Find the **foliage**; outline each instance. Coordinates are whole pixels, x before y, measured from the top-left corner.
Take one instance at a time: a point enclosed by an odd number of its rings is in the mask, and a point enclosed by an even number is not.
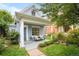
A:
[[[27,56],[28,55],[26,50],[23,48],[21,48],[17,45],[12,45],[8,47],[1,53],[3,54],[0,54],[2,56]]]
[[[12,31],[8,33],[8,34],[9,41],[10,39],[12,44],[17,44],[18,43],[19,33],[17,31],[13,30]]]
[[[68,31],[67,42],[77,44],[79,43],[79,29],[72,29],[74,30],[70,30]]]
[[[11,24],[13,21],[13,19],[11,15],[8,11],[2,10],[0,10],[0,25],[4,25]]]
[[[41,5],[41,9],[40,9],[50,20],[51,18],[51,21],[55,24],[59,26],[63,26],[64,28],[64,30],[65,28],[67,32],[67,28],[68,30],[70,25],[74,25],[79,23],[79,4],[77,4],[71,3],[73,4],[59,3],[60,4],[56,3],[58,4],[54,3],[46,3],[44,4],[39,4]]]
[[[42,43],[40,43],[38,47],[43,47],[48,46],[44,43],[46,42]]]
[[[53,33],[47,36],[46,39],[47,40],[52,40],[54,42],[60,42],[58,41],[65,42],[66,38],[66,36],[63,32],[59,32],[57,33]],[[52,39],[51,38],[52,35]]]
[[[47,45],[53,44],[53,40],[52,40],[45,42],[46,44]]]
[[[39,44],[39,47],[43,47],[53,44],[53,40],[48,40],[50,41],[46,41],[44,42]]]
[[[62,44],[51,44],[53,45],[48,45],[50,46],[40,48],[40,49],[45,55],[50,56],[79,56],[79,47],[75,46],[77,45],[66,46]]]
[[[7,37],[5,40],[5,47],[7,47],[11,45],[11,40],[7,40]]]
[[[52,40],[51,36],[53,36],[53,34],[49,34],[45,36],[45,40]]]
[[[8,11],[4,10],[1,10],[0,8],[0,35],[7,36],[8,29],[9,23],[10,25],[13,21],[13,19],[11,15]]]
[[[56,40],[57,34],[58,33],[53,33],[49,34],[45,37],[46,39],[44,40]]]
[[[52,34],[49,34],[45,36],[45,41],[39,44],[39,47],[44,47],[54,43],[55,36],[53,32]],[[52,35],[52,39],[51,37]]]
[[[0,38],[0,54],[4,51],[5,47],[5,38],[1,37]]]
[[[58,41],[60,43],[64,43],[66,39],[66,35],[65,34],[60,32],[61,33],[57,33],[56,36],[55,41]]]
[[[6,25],[2,25],[4,26],[0,25],[0,36],[6,37],[7,36],[8,28],[10,28]]]

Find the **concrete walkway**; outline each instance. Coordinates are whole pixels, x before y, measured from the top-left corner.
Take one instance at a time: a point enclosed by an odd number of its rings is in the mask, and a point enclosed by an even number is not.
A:
[[[41,41],[29,41],[31,42],[27,42],[25,48],[26,46],[26,50],[31,50],[37,48]]]
[[[27,42],[25,48],[26,46],[26,49],[29,55],[32,56],[45,56],[41,51],[37,49],[39,44],[42,42],[40,41],[29,41],[31,42]]]
[[[29,50],[27,51],[30,56],[45,56],[42,52],[37,49],[31,49],[33,50]]]

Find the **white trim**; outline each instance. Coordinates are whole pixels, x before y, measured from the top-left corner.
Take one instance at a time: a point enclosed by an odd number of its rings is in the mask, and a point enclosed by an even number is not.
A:
[[[28,24],[27,26],[27,40],[29,40],[29,39],[28,36],[29,38],[28,33]]]
[[[29,19],[30,20],[24,19],[25,22],[30,24],[41,25],[45,25],[43,26],[47,25],[47,23],[38,21],[31,20]]]
[[[20,22],[20,47],[24,47],[24,23],[22,19]]]

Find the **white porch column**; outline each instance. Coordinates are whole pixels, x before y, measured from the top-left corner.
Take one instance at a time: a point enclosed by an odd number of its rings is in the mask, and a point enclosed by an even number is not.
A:
[[[26,32],[26,36],[27,42],[29,40],[29,36],[28,32],[29,34],[28,24],[27,26],[26,29],[27,27]]]
[[[24,23],[22,19],[20,21],[20,47],[24,47]]]

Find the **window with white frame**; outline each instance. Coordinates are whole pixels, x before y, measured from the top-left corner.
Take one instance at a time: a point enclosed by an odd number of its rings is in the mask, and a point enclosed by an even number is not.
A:
[[[32,35],[37,35],[38,37],[39,33],[39,28],[34,28],[36,27],[32,28]]]

